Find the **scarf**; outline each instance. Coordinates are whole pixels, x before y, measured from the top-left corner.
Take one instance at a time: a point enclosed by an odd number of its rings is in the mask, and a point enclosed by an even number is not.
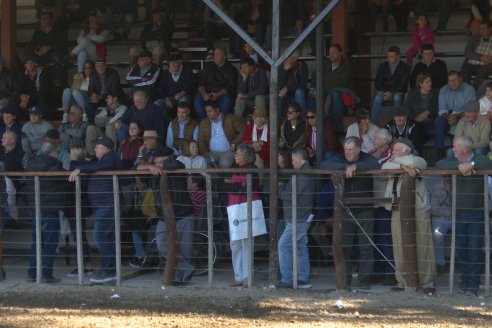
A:
[[[268,128],[267,124],[265,124],[262,130],[262,132],[261,136],[259,140],[266,142],[267,142],[268,132]],[[253,142],[258,141],[258,129],[255,123],[254,122],[252,137]]]

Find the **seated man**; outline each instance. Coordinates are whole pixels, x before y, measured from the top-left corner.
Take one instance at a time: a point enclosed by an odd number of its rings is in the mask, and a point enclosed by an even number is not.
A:
[[[157,89],[158,99],[154,102],[157,106],[168,113],[168,116],[172,117],[177,106],[178,106],[182,103],[186,103],[190,104],[192,100],[192,97],[195,91],[195,83],[192,70],[183,66],[182,60],[180,55],[173,55],[169,61],[169,69],[161,71],[160,82]]]
[[[448,74],[448,83],[446,86],[442,87],[439,93],[439,109],[438,116],[435,121],[435,147],[438,152],[438,157],[442,158],[445,154],[444,147],[445,136],[449,130],[453,133],[456,127],[458,121],[464,114],[464,106],[471,100],[475,100],[476,96],[474,88],[470,85],[462,80],[460,72],[454,71],[450,71]]]
[[[329,49],[328,60],[325,64],[323,80],[325,98],[325,114],[333,117],[335,128],[338,130],[343,130],[343,119],[345,106],[342,95],[347,94],[356,102],[360,102],[360,100],[352,90],[353,88],[353,77],[350,62],[343,57],[341,45],[337,44],[332,44]]]
[[[170,148],[174,149],[174,154],[179,155],[183,149],[183,141],[189,142],[198,140],[198,124],[196,120],[190,117],[190,105],[186,103],[182,103],[178,105],[176,118],[169,124],[167,131],[166,142],[166,146]]]
[[[154,191],[155,212],[153,217],[159,219],[156,229],[156,237],[157,247],[161,256],[166,258],[168,254],[167,229],[166,221],[172,219],[166,215],[173,212],[176,223],[176,229],[178,236],[178,251],[175,272],[175,284],[181,284],[189,282],[193,276],[195,269],[190,261],[193,253],[193,206],[186,206],[186,204],[192,204],[189,193],[187,189],[187,175],[168,173],[168,190],[160,190],[160,176],[163,170],[170,170],[183,169],[184,165],[172,157],[174,152],[171,148],[165,147],[158,147],[154,153],[154,165],[146,164],[141,164],[137,166],[137,170],[147,170],[157,177],[150,180],[151,189]],[[171,200],[172,209],[166,208],[166,204],[161,204],[161,193],[168,193]]]
[[[128,84],[132,86],[131,91],[131,95],[137,90],[144,90],[148,93],[151,100],[154,101],[157,97],[157,87],[159,80],[160,68],[156,64],[152,62],[152,53],[148,50],[143,50],[138,57],[137,64],[133,65],[126,76],[126,80]]]
[[[3,120],[0,124],[0,134],[2,137],[5,132],[9,131],[14,133],[16,137],[16,141],[20,146],[21,140],[21,133],[22,126],[17,119],[18,109],[11,105],[6,106],[8,107],[3,108],[2,112],[2,116]]]
[[[438,91],[441,88],[447,83],[447,79],[448,69],[445,61],[435,58],[435,54],[434,45],[426,44],[421,47],[421,54],[422,58],[420,62],[416,63],[413,69],[412,74],[410,80],[410,88],[414,89],[419,87],[416,81],[417,76],[421,73],[427,73],[430,75],[433,89]]]
[[[174,29],[174,25],[172,21],[166,17],[164,8],[158,4],[152,11],[152,18],[150,22],[145,25],[140,35],[141,49],[150,49],[156,47],[161,48],[165,50],[167,56],[171,55],[171,50],[172,38]]]
[[[22,135],[21,139],[23,151],[30,156],[34,155],[37,152],[41,149],[41,146],[45,138],[46,132],[54,127],[47,121],[43,119],[42,110],[38,107],[30,107],[29,110],[29,118],[31,119],[22,126]]]
[[[236,105],[235,104],[234,113],[238,118],[242,119],[244,114],[244,110],[249,107],[266,108],[266,99],[268,92],[268,83],[266,73],[263,69],[256,67],[252,58],[247,58],[240,61],[240,75],[238,81]]]
[[[398,46],[392,46],[388,48],[387,57],[387,61],[379,65],[375,80],[375,86],[376,92],[371,111],[371,122],[378,125],[379,113],[383,104],[390,104],[396,107],[402,106],[403,104],[404,96],[407,91],[409,80],[409,68],[407,64],[400,60],[400,50]]]
[[[194,106],[197,116],[200,120],[206,117],[205,106],[205,102],[210,100],[219,102],[220,106],[220,110],[224,113],[229,113],[233,110],[235,98],[235,93],[237,88],[238,72],[236,68],[231,63],[227,61],[226,50],[222,48],[216,48],[214,52],[214,56],[213,62],[206,66],[199,75],[198,92],[194,99]]]
[[[89,124],[94,124],[95,118],[95,112],[97,107],[104,106],[106,105],[106,97],[108,94],[115,95],[124,95],[120,82],[120,78],[118,72],[111,68],[108,68],[104,58],[98,58],[95,62],[95,66],[96,74],[92,74],[89,79],[88,94],[90,99],[89,106],[85,108],[88,121]]]
[[[208,101],[206,105],[207,118],[202,119],[199,126],[198,145],[199,152],[202,156],[206,157],[209,162],[209,167],[216,167],[218,163],[221,168],[229,168],[235,163],[234,156],[234,152],[235,146],[240,144],[246,129],[245,123],[233,114],[222,113],[218,103],[215,101]]]
[[[464,115],[458,122],[456,126],[455,137],[464,136],[470,137],[473,143],[472,146],[474,154],[486,155],[489,151],[489,146],[491,131],[491,122],[479,114],[480,105],[478,101],[472,100],[467,103],[464,109]]]
[[[128,111],[126,111],[122,118],[122,122],[128,125],[132,121],[141,121],[144,130],[155,130],[161,137],[165,135],[165,130],[169,123],[169,118],[164,116],[166,114],[150,101],[148,94],[143,90],[139,90],[133,93],[133,104]]]
[[[464,81],[473,85],[477,89],[479,88],[483,80],[487,79],[492,72],[492,22],[488,20],[483,20],[480,25],[480,37],[471,37],[466,46],[465,51],[465,60],[462,67],[461,72]],[[475,75],[475,79],[471,81],[472,75]]]
[[[63,124],[59,127],[61,146],[69,151],[73,147],[77,147],[86,148],[86,137],[87,123],[82,121],[83,113],[83,109],[77,106],[71,106],[69,114],[68,122]],[[88,146],[92,148],[92,145]]]
[[[415,148],[420,152],[423,141],[423,137],[422,128],[419,124],[414,121],[409,119],[407,111],[403,107],[399,107],[394,109],[394,118],[390,121],[388,123],[385,128],[390,131],[391,134],[394,141],[398,139],[405,138],[410,140]]]
[[[285,106],[292,102],[298,103],[301,107],[305,115],[306,106],[307,84],[309,75],[307,63],[299,60],[299,52],[296,50],[287,58],[282,66],[278,70],[278,88],[279,92],[278,105],[277,103],[278,117],[280,118]]]

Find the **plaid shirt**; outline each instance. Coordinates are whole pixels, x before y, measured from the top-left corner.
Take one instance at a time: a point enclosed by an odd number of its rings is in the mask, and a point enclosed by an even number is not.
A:
[[[492,38],[488,38],[490,39],[486,41],[483,39],[481,39],[480,42],[476,48],[475,51],[477,54],[491,56],[492,54]],[[468,63],[472,65],[486,65],[486,63],[482,61],[470,59]]]

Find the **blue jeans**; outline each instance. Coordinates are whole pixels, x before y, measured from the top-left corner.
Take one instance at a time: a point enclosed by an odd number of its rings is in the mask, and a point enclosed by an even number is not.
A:
[[[292,222],[288,221],[278,243],[279,264],[281,276],[281,283],[292,285],[293,281],[293,267]],[[297,281],[309,282],[310,269],[309,254],[307,246],[308,241],[307,232],[310,224],[304,221],[307,219],[305,218],[303,223],[297,223],[297,254],[298,258],[297,265],[298,274]]]
[[[283,116],[285,107],[286,107],[293,102],[295,102],[299,104],[303,111],[303,115],[307,114],[306,113],[306,91],[301,89],[296,89],[293,97],[289,95],[287,95],[283,97],[278,97],[278,102],[277,106],[278,116],[279,119]]]
[[[219,99],[219,106],[222,113],[232,113],[235,103],[235,95],[227,94],[226,94]],[[194,106],[197,117],[200,120],[206,117],[205,104],[203,97],[199,94],[197,94],[194,99]]]
[[[443,115],[439,115],[436,119],[434,123],[434,132],[435,148],[439,149],[443,149],[444,147],[444,143],[446,135],[446,134],[449,130],[450,126],[447,120]]]
[[[116,272],[115,229],[114,207],[95,207],[95,221],[93,233],[94,235],[94,241],[99,252],[100,258],[101,274],[107,276],[114,276]]]
[[[432,217],[432,231],[434,250],[436,262],[436,265],[443,267],[446,265],[445,258],[445,250],[444,243],[446,234],[450,231],[452,227],[452,223],[450,218],[436,218]]]
[[[59,221],[59,213],[58,209],[54,209],[50,210],[41,210],[41,234],[42,274],[42,278],[51,278],[53,274],[53,267],[54,257],[58,244],[58,240],[60,228]],[[33,218],[32,221],[32,243],[30,253],[30,257],[28,273],[29,278],[36,278],[36,223],[34,211],[30,211]]]
[[[382,106],[385,101],[384,100],[384,92],[382,91],[377,91],[375,96],[373,102],[371,113],[371,122],[374,124],[378,125],[379,115]],[[402,92],[396,92],[394,93],[393,94],[392,105],[396,107],[402,106],[405,94]]]
[[[484,232],[484,215],[483,210],[456,210],[456,256],[458,264],[462,273],[461,281],[463,286],[472,289],[477,289],[480,284],[480,278],[484,268],[484,256],[483,252]]]
[[[85,91],[78,89],[65,88],[63,91],[62,98],[62,108],[65,109],[69,109],[72,105],[76,105],[80,107],[85,110],[87,102],[89,101],[88,93]]]

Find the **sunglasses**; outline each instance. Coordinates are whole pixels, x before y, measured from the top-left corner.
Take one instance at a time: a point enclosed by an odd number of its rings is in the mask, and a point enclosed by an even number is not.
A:
[[[292,111],[291,110],[287,111],[287,114],[290,115],[294,113],[298,113],[296,111]]]
[[[316,116],[314,115],[307,115],[306,118],[309,119],[315,119]]]

